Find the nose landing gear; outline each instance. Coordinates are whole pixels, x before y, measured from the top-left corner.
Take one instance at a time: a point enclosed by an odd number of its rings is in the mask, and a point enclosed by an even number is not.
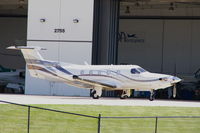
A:
[[[129,97],[130,97],[131,93],[131,91],[129,90],[123,90],[122,95],[121,93],[120,99],[125,99]]]
[[[153,88],[150,93],[150,96],[149,100],[151,101],[155,100],[155,98],[156,92]]]

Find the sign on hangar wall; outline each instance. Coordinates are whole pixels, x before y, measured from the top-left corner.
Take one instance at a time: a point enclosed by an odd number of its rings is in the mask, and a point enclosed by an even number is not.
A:
[[[128,32],[124,31],[120,31],[118,35],[119,42],[125,44],[144,44],[145,42],[145,32],[141,32],[129,31]]]

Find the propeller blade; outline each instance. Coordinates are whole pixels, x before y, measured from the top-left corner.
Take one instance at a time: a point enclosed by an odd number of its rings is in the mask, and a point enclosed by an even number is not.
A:
[[[174,84],[173,89],[173,98],[177,97],[176,96],[177,88],[176,89],[176,84]]]

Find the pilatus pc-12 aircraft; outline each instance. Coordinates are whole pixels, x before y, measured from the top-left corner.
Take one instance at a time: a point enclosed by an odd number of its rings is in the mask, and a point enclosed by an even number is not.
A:
[[[173,92],[173,96],[176,97],[176,84],[182,80],[177,77],[169,75],[160,74],[154,73],[149,72],[137,65],[81,65],[52,61],[43,59],[38,51],[41,50],[46,50],[43,48],[32,46],[12,46],[7,49],[14,49],[21,50],[26,61],[31,76],[51,81],[61,82],[77,87],[81,88],[92,89],[91,94],[94,99],[98,99],[102,94],[102,90],[123,90],[120,98],[124,99],[131,96],[131,89],[140,90],[146,90],[151,91],[150,100],[154,100],[155,90],[169,87],[174,86]]]

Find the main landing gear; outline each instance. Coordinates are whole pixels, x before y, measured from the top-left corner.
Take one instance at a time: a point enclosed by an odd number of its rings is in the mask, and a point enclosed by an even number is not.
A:
[[[131,91],[129,90],[123,90],[122,95],[121,93],[120,99],[125,99],[129,97],[130,97],[131,93]]]
[[[98,89],[98,87],[91,90],[91,95],[93,98],[94,99],[99,99],[101,97],[102,93],[102,88],[99,87]]]
[[[150,91],[150,96],[149,100],[151,101],[155,100],[156,91],[153,89]]]

